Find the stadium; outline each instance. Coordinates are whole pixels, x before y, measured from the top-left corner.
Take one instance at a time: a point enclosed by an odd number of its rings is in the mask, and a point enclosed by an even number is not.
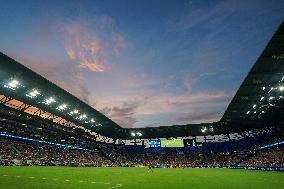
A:
[[[239,87],[219,120],[215,122],[179,124],[169,126],[131,127],[127,128],[115,121],[102,111],[97,109],[95,105],[91,105],[69,91],[52,82],[44,76],[26,66],[7,53],[0,53],[0,188],[6,189],[27,188],[53,189],[62,188],[138,189],[191,188],[201,189],[206,188],[228,188],[237,189],[242,188],[263,189],[268,188],[279,189],[284,187],[284,26],[283,20],[270,36],[269,42],[262,47],[262,51]],[[72,88],[79,88],[77,84]]]

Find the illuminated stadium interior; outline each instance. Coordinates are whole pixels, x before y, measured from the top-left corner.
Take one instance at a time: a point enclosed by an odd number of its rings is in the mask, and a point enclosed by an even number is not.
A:
[[[133,189],[152,188],[236,188],[283,188],[284,184],[284,47],[284,22],[282,21],[275,31],[239,87],[219,121],[204,123],[190,123],[183,125],[163,125],[140,128],[136,127],[130,128],[123,127],[94,105],[85,102],[70,91],[65,90],[33,70],[25,66],[8,53],[0,53],[0,188],[10,189],[21,188],[100,188],[108,189],[125,188]],[[106,23],[113,27],[114,21],[104,18]],[[104,68],[96,66],[98,72]]]

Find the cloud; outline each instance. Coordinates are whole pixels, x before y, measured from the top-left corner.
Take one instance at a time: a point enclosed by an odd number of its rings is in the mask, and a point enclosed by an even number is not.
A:
[[[175,120],[179,123],[187,124],[190,123],[211,122],[219,121],[219,120],[221,116],[220,112],[193,112],[183,116],[179,117]]]
[[[220,70],[219,71],[213,72],[197,73],[199,72],[195,73],[189,73],[184,75],[183,79],[183,83],[187,90],[189,91],[191,90],[193,85],[202,79],[206,77],[211,76],[217,75]]]
[[[114,45],[114,48],[116,49],[114,49],[116,53],[119,53],[122,48],[123,50],[126,46],[125,38],[121,35],[117,33],[112,33],[112,41]]]
[[[136,127],[141,125],[141,123],[149,123],[142,120],[146,117],[158,117],[164,115],[171,115],[172,120],[166,124],[183,124],[186,118],[191,121],[187,123],[196,123],[202,121],[210,120],[217,120],[221,118],[223,111],[229,102],[234,93],[226,91],[204,91],[190,94],[186,93],[181,95],[171,94],[152,93],[135,95],[110,96],[96,97],[96,108],[104,112],[112,119],[118,123],[123,127]],[[218,111],[215,115],[214,119],[212,115],[206,115],[206,112],[209,112],[213,110]],[[142,126],[160,126],[157,124],[148,124]],[[158,124],[161,120],[155,118]],[[200,119],[203,117],[207,119],[204,120]],[[200,116],[201,113],[204,116]]]
[[[70,64],[69,62],[62,62],[58,64],[49,62],[56,62],[56,60],[52,61],[52,59],[45,60],[41,59],[42,60],[38,60],[35,58],[28,58],[24,56],[15,55],[16,59],[24,65],[31,69],[45,78],[46,78],[57,85],[75,96],[83,101],[89,104],[89,100],[90,92],[87,87],[85,83],[85,80],[82,74],[74,64]]]
[[[64,28],[65,32],[65,49],[68,56],[71,60],[78,63],[80,68],[84,68],[96,72],[102,72],[106,70],[106,61],[103,44],[102,44],[100,39],[95,32],[90,32],[83,24],[76,22],[66,24]]]
[[[135,112],[139,105],[138,104],[138,103],[133,102],[135,103],[123,103],[122,106],[108,106],[101,109],[102,112],[108,116],[114,121],[120,125],[127,128],[132,128],[137,121],[137,120],[134,115],[135,115]]]
[[[228,74],[233,75],[241,69],[237,69],[240,65],[244,66],[245,64],[236,60],[249,59],[246,57],[250,57],[252,61],[250,65],[248,61],[246,64],[248,69],[252,65],[259,54],[270,38],[273,31],[272,28],[281,22],[283,18],[283,6],[275,6],[275,3],[259,0],[243,1],[221,0],[220,1],[208,3],[192,2],[187,10],[178,19],[174,25],[177,32],[191,34],[188,38],[191,40],[194,35],[200,36],[199,42],[194,43],[194,49],[187,45],[188,41],[182,46],[180,52],[188,53],[188,50],[192,50],[191,63],[204,72],[212,71],[217,71],[222,67]]]
[[[128,89],[138,90],[141,89],[148,89],[153,87],[157,88],[158,87],[162,87],[168,85],[168,84],[176,79],[176,77],[174,76],[160,77],[151,75],[151,74],[140,72],[141,73],[137,73],[130,75],[132,76],[125,76],[124,83],[123,81],[122,86]]]
[[[124,38],[121,34],[116,31],[115,23],[113,19],[104,15],[103,17],[96,17],[92,19],[70,21],[62,24],[63,26],[63,30],[64,44],[65,50],[70,60],[77,63],[80,68],[95,72],[103,72],[111,68],[110,63],[111,64],[109,60],[116,56],[120,51],[126,47],[126,42]]]
[[[270,3],[266,3],[264,0],[261,4],[258,0],[253,0],[249,2],[243,1],[221,0],[215,3],[207,3],[200,6],[199,2],[193,3],[189,7],[187,12],[180,19],[177,23],[178,27],[185,29],[193,29],[196,27],[211,28],[215,29],[219,27],[223,27],[223,24],[228,22],[230,20],[236,23],[231,23],[229,24],[234,25],[241,22],[238,21],[242,20],[243,27],[247,27],[248,20],[251,19],[257,20],[259,21],[264,19],[262,18],[268,15],[271,15],[271,11],[275,11],[279,12],[283,10],[276,8]]]

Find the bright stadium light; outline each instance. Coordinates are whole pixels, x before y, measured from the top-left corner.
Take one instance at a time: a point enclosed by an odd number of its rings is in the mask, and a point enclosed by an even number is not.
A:
[[[61,104],[63,105],[58,106],[56,109],[60,111],[63,110],[67,109],[67,105],[65,104]]]
[[[131,136],[135,137],[137,135],[133,132],[131,132]]]
[[[136,135],[140,137],[142,136],[142,133],[141,132],[137,132]]]
[[[260,101],[261,101],[266,97],[261,97]]]
[[[67,114],[71,115],[78,114],[79,112],[79,111],[75,109],[75,110],[72,111]]]
[[[96,121],[92,118],[90,121],[91,123],[95,123]]]
[[[46,99],[41,103],[47,104],[45,105],[50,105],[52,103],[56,102],[54,98],[52,97]]]
[[[273,100],[275,98],[273,97],[269,97],[269,100]]]
[[[12,90],[14,90],[20,87],[24,87],[19,83],[19,81],[14,79],[14,80],[11,81],[6,84],[4,84],[4,87],[8,88]]]
[[[33,90],[31,91],[27,94],[25,95],[30,98],[35,98],[39,96],[40,95],[41,95],[39,91],[35,89],[31,89]]]
[[[201,132],[204,133],[208,130],[206,129],[208,128],[204,127],[202,129],[201,127]]]
[[[249,111],[248,110],[246,114],[249,114],[251,112]]]
[[[254,110],[257,105],[255,103],[253,106]]]
[[[87,115],[85,114],[83,114],[78,117],[76,117],[76,119],[83,120],[87,118]]]
[[[284,86],[280,86],[279,89],[280,91],[284,91]]]
[[[265,87],[262,87],[262,90],[265,90]]]

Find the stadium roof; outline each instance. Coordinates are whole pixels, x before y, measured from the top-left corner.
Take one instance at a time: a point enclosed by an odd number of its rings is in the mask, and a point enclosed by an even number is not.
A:
[[[186,136],[191,136],[203,134],[217,133],[231,132],[254,128],[259,128],[283,123],[284,83],[284,21],[276,32],[247,76],[242,84],[219,122],[211,123],[165,126],[149,128],[132,129],[122,128],[110,119],[98,111],[71,94],[29,69],[0,52],[0,92],[13,98],[55,114],[102,135],[114,138],[131,138],[131,132],[139,132],[143,133],[142,138],[171,137]]]
[[[71,121],[78,125],[81,125],[88,129],[106,136],[113,136],[123,129],[110,119],[90,106],[71,94],[26,67],[5,55],[0,52],[0,79],[1,83],[0,92],[20,101],[37,107]]]

